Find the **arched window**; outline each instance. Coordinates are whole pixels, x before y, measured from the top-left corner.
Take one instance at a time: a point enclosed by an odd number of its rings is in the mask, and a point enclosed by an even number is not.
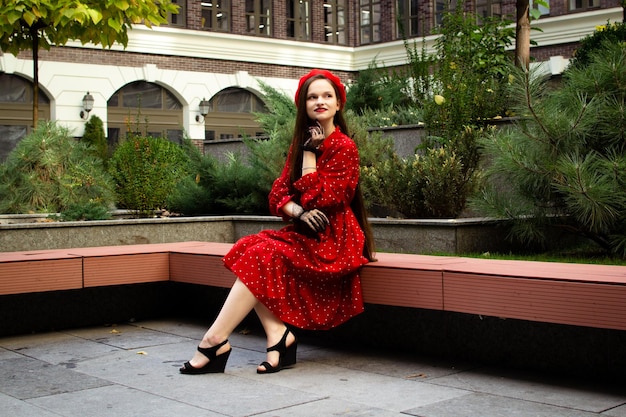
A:
[[[159,85],[144,81],[137,81],[124,86],[111,96],[107,103],[108,117],[108,135],[109,145],[114,147],[125,137],[128,132],[156,137],[164,137],[179,144],[183,137],[183,121],[182,104],[173,94]]]
[[[227,139],[240,138],[245,135],[252,136],[261,136],[264,134],[256,121],[253,113],[266,112],[266,107],[263,101],[254,94],[247,90],[239,88],[231,87],[219,92],[210,99],[209,113],[205,118],[205,139],[209,140],[218,139]]]
[[[0,73],[0,162],[4,161],[8,155],[22,138],[28,134],[32,126],[33,114],[33,85],[31,81],[16,75]],[[38,120],[46,120],[50,119],[50,100],[40,87],[39,91]]]

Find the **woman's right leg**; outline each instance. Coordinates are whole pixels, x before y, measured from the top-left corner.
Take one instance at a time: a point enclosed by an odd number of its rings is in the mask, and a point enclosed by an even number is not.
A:
[[[227,339],[234,330],[257,305],[258,301],[249,289],[238,278],[230,291],[228,296],[217,317],[203,337],[199,347],[206,348],[218,345]],[[189,362],[195,368],[202,367],[208,363],[208,359],[199,352],[196,351],[193,358]],[[227,351],[232,347],[227,343],[216,352],[218,355]]]

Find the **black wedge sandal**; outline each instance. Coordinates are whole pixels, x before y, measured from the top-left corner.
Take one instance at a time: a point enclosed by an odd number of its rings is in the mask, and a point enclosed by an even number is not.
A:
[[[293,366],[296,363],[297,339],[294,339],[294,341],[291,345],[287,347],[286,344],[287,337],[290,332],[289,328],[287,328],[280,341],[275,345],[266,349],[267,352],[275,351],[279,351],[279,361],[276,367],[265,361],[258,366],[263,366],[265,370],[256,369],[258,374],[264,374],[275,373],[285,368]]]
[[[197,368],[191,365],[189,361],[185,363],[179,370],[181,374],[193,374],[220,373],[224,372],[227,361],[232,350],[232,348],[222,354],[216,355],[217,351],[229,341],[225,339],[225,341],[215,346],[207,348],[197,347],[197,350],[210,360],[204,367]]]

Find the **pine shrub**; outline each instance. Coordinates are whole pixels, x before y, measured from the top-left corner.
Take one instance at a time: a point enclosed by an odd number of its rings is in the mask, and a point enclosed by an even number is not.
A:
[[[488,215],[506,218],[513,220],[512,237],[524,243],[548,243],[550,229],[565,231],[573,236],[587,239],[603,250],[626,256],[626,68],[626,49],[623,43],[606,43],[591,54],[589,64],[572,66],[565,72],[563,88],[548,93],[545,80],[535,74],[518,70],[514,78],[512,96],[520,99],[516,111],[522,117],[513,128],[496,132],[483,142],[487,159],[492,162],[486,176],[488,185],[473,205]]]
[[[86,144],[75,140],[68,129],[51,122],[40,123],[36,130],[20,141],[16,147],[9,155],[6,162],[0,166],[0,213],[26,213],[30,212],[53,213],[61,212],[75,205],[96,205],[107,209],[111,207],[114,200],[111,179],[104,168],[101,159],[94,156],[94,149]]]

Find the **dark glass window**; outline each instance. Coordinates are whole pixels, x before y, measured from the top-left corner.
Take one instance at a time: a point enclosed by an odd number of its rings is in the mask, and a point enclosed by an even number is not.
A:
[[[380,28],[381,20],[381,4],[380,0],[360,0],[359,13],[360,40],[361,44],[370,44],[380,42],[381,38]]]
[[[479,20],[479,24],[481,23],[480,18],[502,17],[502,9],[501,0],[476,0],[476,15]]]
[[[343,45],[347,44],[346,29],[346,0],[324,0],[324,19],[325,41],[329,43]]]
[[[202,13],[202,27],[209,30],[226,32],[230,31],[230,0],[200,0]]]
[[[597,8],[601,5],[600,4],[599,0],[569,0],[569,9],[572,11],[577,11],[590,9]]]
[[[419,7],[419,0],[398,0],[397,4],[398,24],[398,37],[415,37],[420,35]]]
[[[246,28],[248,35],[269,36],[271,35],[270,25],[271,9],[271,0],[245,0],[245,6]]]
[[[308,41],[311,37],[310,34],[310,28],[311,24],[310,21],[310,4],[309,0],[289,0],[287,7],[287,37],[292,39]]]
[[[443,22],[443,17],[446,12],[454,12],[457,6],[457,0],[434,0],[434,5],[435,15],[434,13],[435,22],[434,22],[436,26],[440,26]]]
[[[167,17],[168,23],[170,26],[174,26],[183,27],[186,25],[185,16],[186,18],[186,0],[172,0],[172,3],[178,5],[178,14],[169,13]]]

